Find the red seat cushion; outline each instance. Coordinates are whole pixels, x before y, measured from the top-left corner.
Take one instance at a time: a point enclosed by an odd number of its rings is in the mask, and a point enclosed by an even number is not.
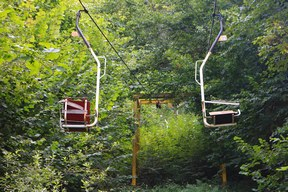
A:
[[[86,99],[81,100],[77,100],[67,99],[68,100],[67,107],[67,122],[75,124],[89,124],[90,122],[90,103],[91,102],[87,101],[87,107],[86,109],[87,111],[85,116],[85,110],[84,112],[85,106],[85,101]],[[75,104],[77,105],[72,105]],[[65,101],[64,104],[65,105]],[[65,108],[65,106],[63,107]]]

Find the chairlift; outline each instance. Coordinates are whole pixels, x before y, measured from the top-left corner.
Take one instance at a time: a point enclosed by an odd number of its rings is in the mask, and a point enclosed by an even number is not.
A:
[[[240,104],[235,102],[219,101],[207,101],[205,100],[204,79],[204,72],[203,74],[205,64],[212,53],[212,51],[214,47],[218,41],[223,41],[227,40],[227,36],[222,35],[223,29],[223,19],[222,15],[218,14],[214,16],[218,16],[220,23],[220,30],[218,34],[205,57],[204,60],[200,60],[196,61],[195,66],[195,80],[200,86],[201,92],[201,96],[202,110],[203,120],[205,127],[216,127],[229,126],[236,125],[235,118],[241,114],[240,109],[236,110],[238,111],[232,110],[214,111],[207,113],[206,106],[206,104],[219,105],[233,106],[237,106],[237,108]],[[197,76],[197,74],[198,76],[198,65],[200,65],[199,72],[199,80]]]
[[[79,21],[81,14],[81,12],[86,10],[79,10],[76,15],[76,29],[78,34],[83,40],[85,44],[90,51],[97,65],[96,83],[95,98],[95,105],[94,114],[90,114],[90,102],[86,98],[80,99],[76,99],[66,98],[60,101],[62,105],[62,109],[60,111],[60,128],[66,132],[86,132],[90,130],[90,128],[96,125],[98,121],[99,112],[98,110],[99,102],[100,84],[100,80],[106,73],[106,58],[103,56],[97,56],[93,50],[90,44],[85,37],[79,27]],[[101,66],[100,59],[104,60],[104,71],[101,76]],[[91,123],[91,121],[94,117],[94,119]]]

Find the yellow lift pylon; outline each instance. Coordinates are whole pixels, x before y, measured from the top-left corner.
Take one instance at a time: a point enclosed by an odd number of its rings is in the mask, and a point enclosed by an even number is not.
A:
[[[132,140],[133,147],[132,162],[132,186],[136,186],[137,184],[137,178],[139,174],[138,165],[138,153],[140,149],[140,129],[141,109],[141,105],[146,104],[153,104],[155,105],[160,103],[161,104],[168,104],[168,106],[172,106],[173,100],[173,98],[171,94],[167,93],[162,93],[164,94],[148,95],[138,94],[133,96],[134,104],[133,108],[135,123],[135,132],[134,136]]]

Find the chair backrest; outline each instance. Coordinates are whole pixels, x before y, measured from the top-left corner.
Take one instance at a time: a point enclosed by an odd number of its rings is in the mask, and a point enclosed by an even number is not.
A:
[[[68,124],[89,124],[90,122],[90,103],[87,99],[77,100],[67,99],[67,112],[66,110],[67,115],[65,120],[66,120]],[[65,109],[66,102],[63,103]],[[65,111],[64,112],[65,114]]]

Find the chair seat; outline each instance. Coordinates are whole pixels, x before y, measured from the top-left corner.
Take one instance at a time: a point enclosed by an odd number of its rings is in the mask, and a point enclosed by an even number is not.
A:
[[[237,113],[231,110],[227,110],[229,111],[221,111],[209,112],[209,114],[210,116],[221,115],[233,114]]]
[[[90,122],[90,102],[85,99],[79,100],[65,99],[63,103],[63,107],[61,111],[63,117],[62,119],[64,124],[68,125],[70,124],[74,125],[89,124]],[[67,104],[67,108],[65,108],[66,106]]]
[[[222,125],[231,124],[231,125],[235,124],[234,119],[234,115],[237,113],[231,110],[227,110],[229,111],[221,111],[209,112],[209,114],[212,118],[213,120],[213,124],[216,125]]]

